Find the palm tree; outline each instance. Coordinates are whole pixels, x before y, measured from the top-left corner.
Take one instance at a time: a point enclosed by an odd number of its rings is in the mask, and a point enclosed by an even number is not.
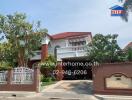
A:
[[[125,10],[125,14],[122,16],[120,17],[127,22],[128,20],[129,12],[132,11],[132,0],[125,0],[125,4],[124,2],[123,6]]]

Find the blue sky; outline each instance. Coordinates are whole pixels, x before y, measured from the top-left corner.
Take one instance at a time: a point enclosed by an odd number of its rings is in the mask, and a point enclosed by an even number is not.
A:
[[[42,27],[47,28],[49,32],[49,34],[53,34],[63,32],[72,32],[70,31],[77,32],[79,31],[84,32],[92,32],[93,35],[97,33],[108,34],[119,34],[118,42],[121,47],[123,47],[132,40],[132,15],[129,16],[129,22],[125,23],[127,22],[122,21],[120,17],[111,17],[110,14],[110,10],[109,8],[116,5],[121,5],[123,4],[117,1],[119,0],[1,0],[0,7],[0,13],[3,14],[11,14],[15,12],[19,12],[26,13],[30,22],[40,20],[42,25]]]

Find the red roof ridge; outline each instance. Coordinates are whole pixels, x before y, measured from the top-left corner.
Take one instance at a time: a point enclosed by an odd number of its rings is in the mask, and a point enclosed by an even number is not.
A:
[[[66,33],[92,33],[90,32],[60,32],[62,33],[52,34],[53,35],[61,34]]]
[[[90,32],[61,32],[63,33],[59,33],[51,35],[52,38],[55,39],[61,39],[69,37],[76,36],[86,35],[90,35],[92,38],[92,33]]]

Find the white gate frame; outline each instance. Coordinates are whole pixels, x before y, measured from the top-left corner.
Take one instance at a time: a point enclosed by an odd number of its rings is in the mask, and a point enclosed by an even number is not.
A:
[[[15,67],[12,73],[12,84],[32,84],[34,80],[34,70],[26,67],[17,67],[16,69]]]
[[[0,71],[0,84],[7,84],[7,71]]]

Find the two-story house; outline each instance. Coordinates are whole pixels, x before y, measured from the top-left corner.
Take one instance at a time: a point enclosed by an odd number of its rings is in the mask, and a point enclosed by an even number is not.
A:
[[[91,32],[66,32],[62,33],[52,35],[46,34],[45,34],[44,38],[43,38],[41,50],[35,52],[38,53],[35,56],[30,59],[31,60],[30,65],[33,66],[34,64],[42,59],[44,59],[49,55],[47,54],[51,54],[54,55],[57,59],[57,61],[68,62],[86,62],[87,50],[86,46],[90,41],[91,43],[92,37],[92,36]],[[79,69],[77,68],[76,68],[71,65],[66,65],[68,66],[63,69],[68,70],[70,69],[71,70]],[[71,66],[73,67],[70,67]]]

